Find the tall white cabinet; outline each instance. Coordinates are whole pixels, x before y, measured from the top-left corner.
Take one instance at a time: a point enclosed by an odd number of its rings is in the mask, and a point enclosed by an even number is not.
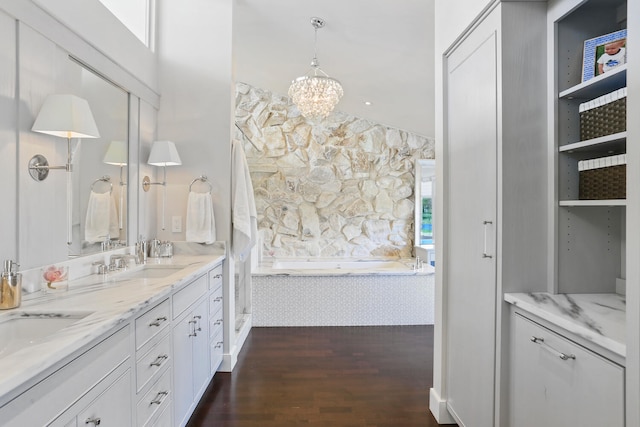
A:
[[[444,259],[441,265],[444,283],[441,308],[443,321],[443,386],[436,394],[446,401],[447,410],[459,424],[482,427],[495,425],[500,416],[502,385],[503,343],[507,338],[508,308],[501,298],[504,292],[523,290],[546,279],[546,169],[545,42],[546,4],[542,2],[493,2],[445,54],[444,63],[444,203]]]

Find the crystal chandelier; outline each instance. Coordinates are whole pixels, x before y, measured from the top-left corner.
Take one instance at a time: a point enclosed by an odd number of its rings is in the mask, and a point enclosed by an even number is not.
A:
[[[339,81],[328,76],[325,72],[320,69],[316,51],[317,39],[317,30],[325,26],[325,22],[322,18],[312,17],[311,23],[315,30],[314,49],[314,55],[311,65],[311,69],[306,75],[296,78],[292,83],[289,89],[288,93],[304,117],[312,120],[323,119],[329,115],[340,100],[343,95],[343,88]]]

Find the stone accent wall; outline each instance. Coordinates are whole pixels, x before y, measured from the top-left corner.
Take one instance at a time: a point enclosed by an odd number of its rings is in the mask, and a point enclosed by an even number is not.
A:
[[[236,96],[236,122],[250,141],[237,132],[235,137],[243,141],[254,188],[263,256],[288,257],[411,257],[413,248],[415,168],[416,159],[434,159],[434,140],[338,112],[333,113],[321,123],[313,123],[306,120],[288,98],[238,82]]]

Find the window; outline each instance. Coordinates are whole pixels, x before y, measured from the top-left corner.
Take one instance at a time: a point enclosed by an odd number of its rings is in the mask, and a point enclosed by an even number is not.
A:
[[[153,5],[154,0],[98,0],[114,15],[139,39],[148,47],[152,49],[151,42],[152,27]]]

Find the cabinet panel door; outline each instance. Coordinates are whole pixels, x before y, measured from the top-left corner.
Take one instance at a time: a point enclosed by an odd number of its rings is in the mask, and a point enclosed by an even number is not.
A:
[[[194,398],[193,391],[192,364],[193,355],[192,342],[194,330],[192,315],[188,314],[176,323],[173,330],[174,380],[173,384],[174,392],[173,396],[174,406],[175,425],[180,426],[186,424],[186,415],[189,411]]]
[[[466,424],[481,427],[493,426],[494,402],[496,287],[496,237],[498,105],[496,36],[491,18],[494,11],[447,59],[446,116],[447,150],[445,175],[448,201],[446,205],[447,232],[445,289],[446,325],[446,391],[448,408],[453,415]]]
[[[198,329],[197,334],[193,340],[193,388],[194,397],[200,396],[208,384],[210,373],[209,340],[209,334],[208,330],[209,326],[208,317],[207,300],[203,300],[194,310],[193,314]]]
[[[521,427],[595,426],[624,427],[624,369],[617,365],[579,346],[559,335],[519,315],[514,315],[514,326],[512,340],[512,349],[510,425]],[[561,358],[562,353],[569,358]]]

